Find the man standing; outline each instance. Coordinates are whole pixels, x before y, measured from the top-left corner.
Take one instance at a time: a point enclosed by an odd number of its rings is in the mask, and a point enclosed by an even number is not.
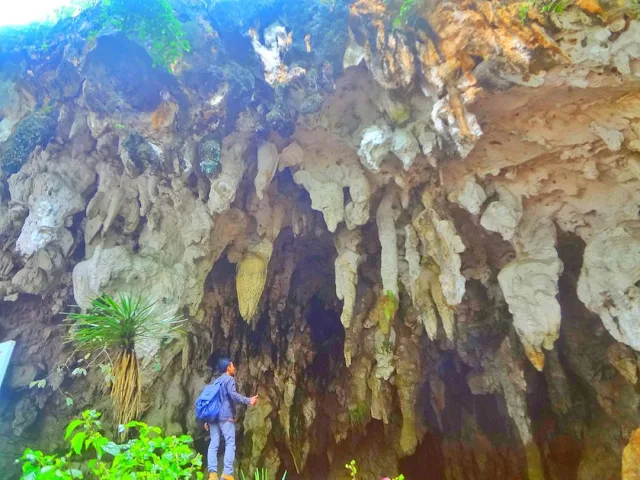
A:
[[[218,370],[220,374],[222,404],[217,422],[210,424],[205,424],[205,429],[209,431],[211,439],[208,451],[208,462],[209,480],[218,480],[218,452],[220,444],[220,436],[224,438],[225,445],[224,466],[222,480],[234,480],[233,473],[233,465],[235,457],[235,403],[241,403],[253,406],[257,404],[258,396],[245,397],[237,393],[235,379],[236,368],[229,358],[223,358],[218,361]]]

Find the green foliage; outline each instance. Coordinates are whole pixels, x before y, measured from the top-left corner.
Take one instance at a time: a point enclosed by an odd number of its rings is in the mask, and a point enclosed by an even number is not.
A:
[[[526,21],[528,17],[529,11],[533,8],[538,9],[540,13],[546,14],[555,13],[562,13],[567,7],[570,4],[571,0],[529,0],[521,6],[518,12],[519,16],[522,21]]]
[[[130,37],[136,39],[146,46],[155,66],[162,66],[168,69],[175,62],[182,57],[185,52],[189,52],[191,48],[181,24],[176,17],[168,0],[102,0],[99,7],[100,11],[99,17],[100,25],[113,27]]]
[[[350,460],[352,461],[344,466],[348,470],[352,480],[356,480],[357,476],[357,468],[356,461],[354,460]]]
[[[44,388],[47,384],[47,379],[41,379],[39,380],[35,380],[30,382],[29,387],[30,389],[35,387],[40,388]]]
[[[404,0],[400,8],[399,12],[393,22],[393,28],[399,28],[406,24],[409,16],[413,11],[420,1],[421,0]]]
[[[253,477],[246,477],[243,471],[240,472],[240,476],[241,480],[269,480],[270,476],[269,478],[268,472],[266,468],[262,468],[255,471]],[[286,480],[287,474],[287,472],[285,472],[282,477],[281,480]]]
[[[385,320],[389,321],[394,317],[397,311],[398,307],[398,300],[395,294],[390,291],[385,292],[384,309]]]
[[[352,426],[356,428],[360,428],[364,427],[368,410],[368,406],[364,404],[358,404],[353,408],[349,409],[349,419]]]
[[[348,471],[351,478],[351,480],[358,480],[358,474],[357,465],[355,460],[351,460],[348,464],[345,465],[345,467]],[[405,480],[405,476],[401,474],[391,480]]]
[[[203,478],[201,470],[202,457],[191,449],[192,438],[186,435],[163,437],[161,428],[149,426],[141,422],[130,422],[122,428],[133,429],[138,432],[138,438],[119,444],[104,436],[101,431],[100,413],[93,410],[88,410],[82,413],[82,418],[71,421],[66,429],[65,438],[70,446],[68,452],[65,456],[49,455],[27,448],[17,462],[22,464],[22,480],[78,479],[82,478],[108,480],[131,479],[156,479],[163,480]]]
[[[382,351],[387,354],[389,354],[393,353],[393,348],[394,346],[393,341],[392,343],[390,339],[385,339],[382,344]]]
[[[154,341],[161,339],[169,340],[178,335],[185,320],[160,311],[157,302],[152,302],[138,295],[132,294],[120,294],[117,300],[106,294],[92,301],[91,308],[85,313],[70,313],[67,320],[71,325],[68,341],[73,343],[80,350],[91,352],[103,351],[112,348],[133,351],[136,344],[147,340]]]
[[[94,23],[94,28],[89,34],[87,39],[90,43],[96,38],[100,30],[106,27],[114,28],[131,38],[138,41],[147,48],[155,66],[160,66],[169,69],[171,65],[182,57],[185,52],[189,52],[191,47],[186,38],[186,34],[175,14],[168,0],[74,0],[69,4],[59,8],[47,19],[47,24],[54,24],[62,20],[79,15],[84,10],[96,9],[96,19]],[[44,38],[40,43],[40,50],[44,51],[50,47],[49,38]]]

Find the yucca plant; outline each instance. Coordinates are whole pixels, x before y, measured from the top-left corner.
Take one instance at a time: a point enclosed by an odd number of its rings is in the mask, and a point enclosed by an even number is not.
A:
[[[116,421],[120,424],[125,424],[138,418],[141,410],[141,381],[139,365],[136,349],[144,342],[176,338],[185,320],[160,310],[157,304],[137,294],[119,294],[117,300],[105,294],[92,301],[91,306],[85,313],[70,313],[67,319],[71,326],[68,339],[78,349],[89,353],[104,352],[112,359],[112,371],[113,377],[111,393]]]

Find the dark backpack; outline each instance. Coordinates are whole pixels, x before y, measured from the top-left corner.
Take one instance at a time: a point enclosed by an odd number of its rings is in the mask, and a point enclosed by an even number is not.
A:
[[[198,398],[195,403],[195,415],[197,420],[209,423],[217,421],[222,405],[222,387],[221,376],[212,383],[206,386]]]

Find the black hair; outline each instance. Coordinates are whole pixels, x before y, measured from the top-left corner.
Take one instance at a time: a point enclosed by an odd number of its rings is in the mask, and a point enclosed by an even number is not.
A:
[[[218,360],[217,364],[217,368],[219,373],[224,373],[227,371],[228,365],[232,363],[230,358],[226,357],[223,357]]]

